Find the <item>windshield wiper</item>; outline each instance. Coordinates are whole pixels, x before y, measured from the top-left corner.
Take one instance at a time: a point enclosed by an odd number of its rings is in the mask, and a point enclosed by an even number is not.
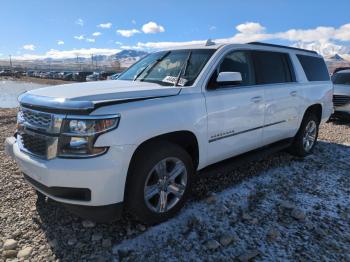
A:
[[[141,79],[139,80],[142,81],[154,67],[168,55],[171,51],[169,51],[167,52],[162,56],[156,60],[152,63],[147,66],[143,69],[135,76],[133,81],[135,81],[141,76],[143,72],[145,72],[145,76]]]
[[[179,80],[180,82],[181,76],[185,73],[186,73],[187,68],[192,54],[192,51],[190,51],[183,66],[182,66],[180,71],[178,75],[175,84],[174,82],[174,86],[178,86]]]

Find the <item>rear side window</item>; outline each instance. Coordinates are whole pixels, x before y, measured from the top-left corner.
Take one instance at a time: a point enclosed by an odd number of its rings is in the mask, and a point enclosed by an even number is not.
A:
[[[297,55],[297,57],[302,66],[308,80],[309,81],[329,81],[330,79],[328,71],[325,63],[323,59],[322,58],[304,55]]]
[[[275,52],[261,51],[253,51],[252,53],[255,67],[256,79],[256,84],[267,84],[278,83],[293,82],[295,78],[294,77],[294,72],[292,68],[291,62],[288,54]]]

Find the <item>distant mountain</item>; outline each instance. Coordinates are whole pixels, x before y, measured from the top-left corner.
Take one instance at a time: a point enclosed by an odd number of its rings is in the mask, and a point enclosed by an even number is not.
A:
[[[147,52],[135,50],[129,49],[131,50],[123,50],[118,53],[114,55],[112,55],[113,58],[117,60],[128,58],[140,58],[148,54]]]

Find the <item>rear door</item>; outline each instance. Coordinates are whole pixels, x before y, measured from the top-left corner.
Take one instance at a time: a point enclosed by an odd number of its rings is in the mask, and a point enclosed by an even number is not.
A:
[[[205,95],[208,118],[208,161],[212,163],[243,153],[261,146],[262,142],[262,129],[264,121],[264,87],[255,85],[254,67],[251,59],[251,55],[250,51],[231,51],[224,56],[217,67],[212,74],[204,94]],[[219,84],[215,81],[219,72],[240,72],[243,80],[240,84],[235,83]]]
[[[252,56],[254,61],[257,85],[264,86],[265,108],[263,135],[263,141],[265,145],[287,138],[294,136],[298,123],[299,108],[301,102],[298,85],[295,81],[295,76],[292,64],[288,53],[265,51],[253,51]]]

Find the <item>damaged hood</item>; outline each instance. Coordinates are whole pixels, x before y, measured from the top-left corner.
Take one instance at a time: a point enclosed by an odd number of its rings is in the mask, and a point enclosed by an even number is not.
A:
[[[19,101],[22,105],[32,107],[52,108],[66,110],[92,110],[98,105],[110,103],[115,103],[130,102],[140,100],[178,95],[182,87],[163,86],[153,83],[134,81],[112,80],[110,81],[102,81],[83,83],[79,83],[53,86],[32,90],[25,93],[19,97]]]

